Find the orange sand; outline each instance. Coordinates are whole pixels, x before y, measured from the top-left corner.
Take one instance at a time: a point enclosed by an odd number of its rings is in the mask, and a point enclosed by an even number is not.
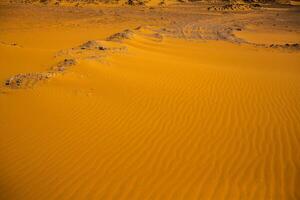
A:
[[[165,38],[161,42],[139,35],[122,43],[128,48],[126,52],[110,55],[101,62],[93,60],[82,60],[67,72],[31,89],[10,90],[4,89],[0,95],[0,106],[1,110],[0,123],[1,136],[0,141],[0,199],[65,199],[210,199],[299,199],[300,139],[300,84],[299,73],[300,53],[258,48],[221,41],[210,41],[204,42]],[[44,27],[14,31],[1,32],[0,39],[7,41],[13,41],[23,45],[22,48],[4,45],[0,46],[1,80],[18,73],[44,71],[55,61],[54,55],[58,50],[70,48],[90,39],[103,38],[134,24],[115,23],[115,26],[105,25],[88,29],[63,27]],[[39,33],[33,40],[31,33]]]
[[[285,31],[275,30],[275,31],[271,29],[267,30],[264,30],[260,28],[252,28],[254,29],[249,28],[248,30],[240,32],[236,32],[236,35],[241,38],[245,39],[250,42],[258,43],[273,44],[295,43],[300,43],[300,32]]]

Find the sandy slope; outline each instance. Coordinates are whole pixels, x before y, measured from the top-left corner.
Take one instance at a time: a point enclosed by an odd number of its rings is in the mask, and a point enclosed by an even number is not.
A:
[[[300,184],[299,170],[300,166],[300,89],[299,74],[300,52],[281,49],[260,48],[252,45],[239,45],[225,41],[191,41],[156,35],[147,28],[135,29],[129,39],[120,42],[102,41],[114,32],[137,26],[132,21],[105,23],[101,26],[91,26],[85,22],[70,20],[57,27],[45,26],[52,23],[50,19],[37,29],[19,29],[9,28],[1,31],[0,38],[7,43],[0,45],[2,69],[0,75],[1,81],[17,73],[47,71],[50,65],[60,60],[60,56],[74,56],[78,63],[60,75],[26,89],[12,89],[2,86],[0,96],[1,115],[0,120],[0,181],[0,199],[219,199],[300,199],[300,194],[297,188]],[[107,47],[111,45],[125,47],[124,51],[97,51],[79,48],[80,43],[97,38]],[[40,32],[36,40],[29,40],[25,33]],[[79,24],[77,28],[62,26],[66,23]],[[63,49],[59,57],[53,58],[56,52]],[[54,43],[53,38],[63,41],[63,43]],[[8,45],[14,42],[23,47]]]

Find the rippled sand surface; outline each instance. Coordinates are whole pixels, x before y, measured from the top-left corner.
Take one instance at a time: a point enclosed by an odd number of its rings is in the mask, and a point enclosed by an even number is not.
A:
[[[139,7],[85,7],[81,8],[28,5],[0,5],[0,12],[0,112],[0,198],[8,200],[85,199],[205,199],[227,200],[238,199],[299,199],[300,168],[300,52],[297,45],[300,27],[298,14],[294,7],[281,11],[271,9],[224,13],[217,11],[207,11],[208,5],[189,4],[184,6],[177,5],[151,8]],[[273,20],[278,11],[283,16],[279,21]],[[278,37],[283,31],[287,37]]]

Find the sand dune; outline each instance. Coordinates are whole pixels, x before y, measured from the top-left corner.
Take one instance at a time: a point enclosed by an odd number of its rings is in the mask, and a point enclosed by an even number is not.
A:
[[[125,12],[128,21],[116,23],[114,27],[97,36],[93,35],[104,27],[87,25],[85,19],[72,21],[57,19],[62,25],[57,27],[44,28],[56,11],[47,11],[50,19],[38,29],[42,37],[49,38],[55,33],[55,38],[69,38],[63,44],[47,42],[42,45],[34,41],[29,41],[22,33],[29,30],[9,28],[3,24],[0,36],[6,42],[15,35],[21,34],[15,41],[20,47],[5,45],[0,46],[2,58],[0,62],[4,69],[0,74],[2,82],[0,97],[1,116],[0,121],[0,162],[0,199],[194,199],[299,199],[300,138],[300,90],[299,74],[300,52],[255,45],[264,43],[258,40],[247,42],[248,37],[235,34],[233,25],[228,22],[224,35],[231,36],[215,39],[215,30],[222,30],[212,26],[201,29],[202,22],[191,21],[191,26],[178,25],[176,30],[194,30],[183,34],[166,31],[172,27],[155,26],[151,23],[137,26]],[[11,88],[4,84],[8,78],[21,73],[46,73],[50,70],[59,70],[57,63],[65,58],[77,60],[61,74],[31,87]],[[65,23],[79,23],[78,28],[64,27]],[[91,27],[92,33],[83,31],[87,26]],[[16,16],[10,16],[5,19],[14,21]],[[298,42],[293,40],[277,44]]]

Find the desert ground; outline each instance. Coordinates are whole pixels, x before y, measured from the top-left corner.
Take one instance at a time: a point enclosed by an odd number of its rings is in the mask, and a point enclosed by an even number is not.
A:
[[[66,200],[70,199],[121,200],[157,200],[194,200],[300,200],[300,1],[280,2],[171,1],[116,1],[112,2],[82,1],[2,1],[0,6],[0,200]]]

